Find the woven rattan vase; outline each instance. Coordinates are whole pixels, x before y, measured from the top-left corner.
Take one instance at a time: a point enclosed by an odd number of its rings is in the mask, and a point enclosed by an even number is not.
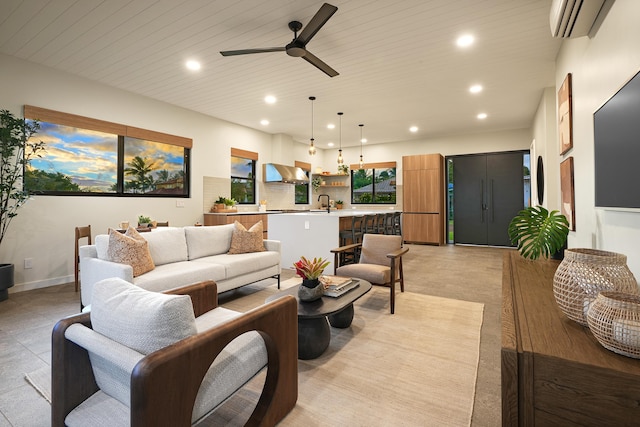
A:
[[[633,294],[639,294],[637,282],[626,264],[626,256],[617,253],[593,249],[573,249],[565,250],[565,255],[554,276],[553,289],[556,302],[567,317],[587,327],[586,316],[589,306],[601,291],[615,291]]]
[[[595,337],[604,347],[619,354],[638,359],[640,355],[640,295],[636,295],[609,291],[604,291],[599,294],[589,308],[587,315],[588,326]]]

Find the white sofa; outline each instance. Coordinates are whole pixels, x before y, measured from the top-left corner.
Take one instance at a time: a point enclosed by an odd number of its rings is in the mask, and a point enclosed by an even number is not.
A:
[[[118,277],[147,290],[159,292],[207,280],[216,281],[218,293],[234,289],[270,277],[277,278],[280,286],[281,256],[280,241],[270,240],[263,240],[265,251],[240,254],[228,254],[234,229],[234,224],[200,227],[190,226],[181,228],[163,227],[155,229],[151,232],[141,233],[148,243],[151,256],[155,265],[154,269],[134,278],[131,265],[108,261],[107,254],[109,235],[96,235],[94,245],[80,246],[81,300],[83,307],[90,305],[93,285],[99,281],[107,278]]]

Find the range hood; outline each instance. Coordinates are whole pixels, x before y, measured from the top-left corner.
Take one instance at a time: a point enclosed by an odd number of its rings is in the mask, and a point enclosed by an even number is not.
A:
[[[298,167],[289,166],[271,163],[263,164],[263,178],[265,183],[271,183],[305,184],[310,182],[304,170]]]

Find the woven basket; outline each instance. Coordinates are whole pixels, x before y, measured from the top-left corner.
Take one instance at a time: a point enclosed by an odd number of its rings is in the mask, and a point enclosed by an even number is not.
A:
[[[586,313],[600,291],[615,291],[633,294],[639,294],[637,282],[626,264],[626,255],[594,249],[575,249],[565,249],[565,255],[554,276],[553,289],[556,301],[563,312],[571,319],[587,327]]]
[[[622,355],[634,358],[640,358],[640,295],[630,294],[618,292],[606,291],[599,294],[589,308],[587,316],[588,325],[596,339],[607,349]]]

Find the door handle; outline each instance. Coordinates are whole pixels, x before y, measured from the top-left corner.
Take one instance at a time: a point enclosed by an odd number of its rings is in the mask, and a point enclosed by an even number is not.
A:
[[[480,191],[481,195],[481,223],[484,223],[484,215],[486,208],[484,191],[484,180],[481,180],[481,187]]]

